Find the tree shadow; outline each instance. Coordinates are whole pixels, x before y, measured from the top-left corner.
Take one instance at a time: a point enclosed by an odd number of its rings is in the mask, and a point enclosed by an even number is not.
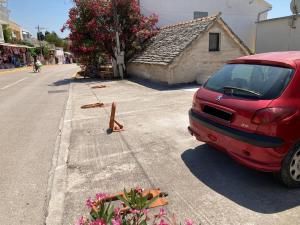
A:
[[[196,89],[200,88],[201,85],[200,85],[196,83],[182,84],[178,84],[170,85],[166,83],[162,83],[156,82],[150,80],[133,77],[128,79],[130,81],[146,87],[149,88],[159,91],[168,91],[172,90],[191,89]]]
[[[265,173],[252,170],[238,164],[227,155],[212,148],[207,145],[201,145],[194,149],[187,150],[181,155],[182,159],[193,174],[196,177],[202,182],[218,193],[240,205],[253,211],[261,213],[270,214],[281,212],[300,205],[300,189],[288,189],[276,180],[271,173]]]
[[[98,82],[103,82],[103,81],[96,78],[65,78],[67,79],[58,80],[49,85],[50,86],[60,86],[69,85],[71,83],[90,83],[92,84],[93,82],[100,83]]]

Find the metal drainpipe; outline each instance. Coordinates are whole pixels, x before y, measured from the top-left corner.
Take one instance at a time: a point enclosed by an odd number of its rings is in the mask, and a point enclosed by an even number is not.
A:
[[[255,41],[255,46],[254,44],[255,50],[255,54],[256,52],[256,48],[257,38],[258,24],[260,21],[261,15],[268,12],[272,10],[272,6],[270,7],[269,8],[258,13],[256,24],[256,28]]]

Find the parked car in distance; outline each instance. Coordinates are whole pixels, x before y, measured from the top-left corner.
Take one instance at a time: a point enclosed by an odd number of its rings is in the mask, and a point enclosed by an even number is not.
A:
[[[229,62],[206,82],[194,95],[193,106],[189,113],[190,125],[189,132],[199,140],[227,153],[237,161],[246,166],[261,171],[274,172],[281,181],[289,187],[300,187],[300,52],[274,52],[242,57]]]

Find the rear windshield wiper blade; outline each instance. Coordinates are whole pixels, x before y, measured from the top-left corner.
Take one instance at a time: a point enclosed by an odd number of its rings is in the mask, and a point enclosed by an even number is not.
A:
[[[239,92],[243,92],[243,93],[251,95],[252,96],[259,97],[263,96],[259,93],[251,90],[235,87],[227,86],[223,87],[222,89],[224,93],[224,94],[228,94],[228,92],[231,94],[237,94],[236,91]]]

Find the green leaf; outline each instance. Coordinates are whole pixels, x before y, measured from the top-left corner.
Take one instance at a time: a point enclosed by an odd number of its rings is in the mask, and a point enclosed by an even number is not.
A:
[[[107,221],[107,222],[111,221],[114,215],[114,206],[110,206],[108,210]]]
[[[105,209],[105,205],[101,205],[99,212],[98,211],[99,218],[103,218],[104,216]]]
[[[124,203],[127,207],[131,207],[129,203],[123,196],[120,195],[116,197],[118,198],[118,199]]]
[[[95,213],[93,209],[90,214],[93,219],[96,220],[98,218],[98,214],[96,212]]]

